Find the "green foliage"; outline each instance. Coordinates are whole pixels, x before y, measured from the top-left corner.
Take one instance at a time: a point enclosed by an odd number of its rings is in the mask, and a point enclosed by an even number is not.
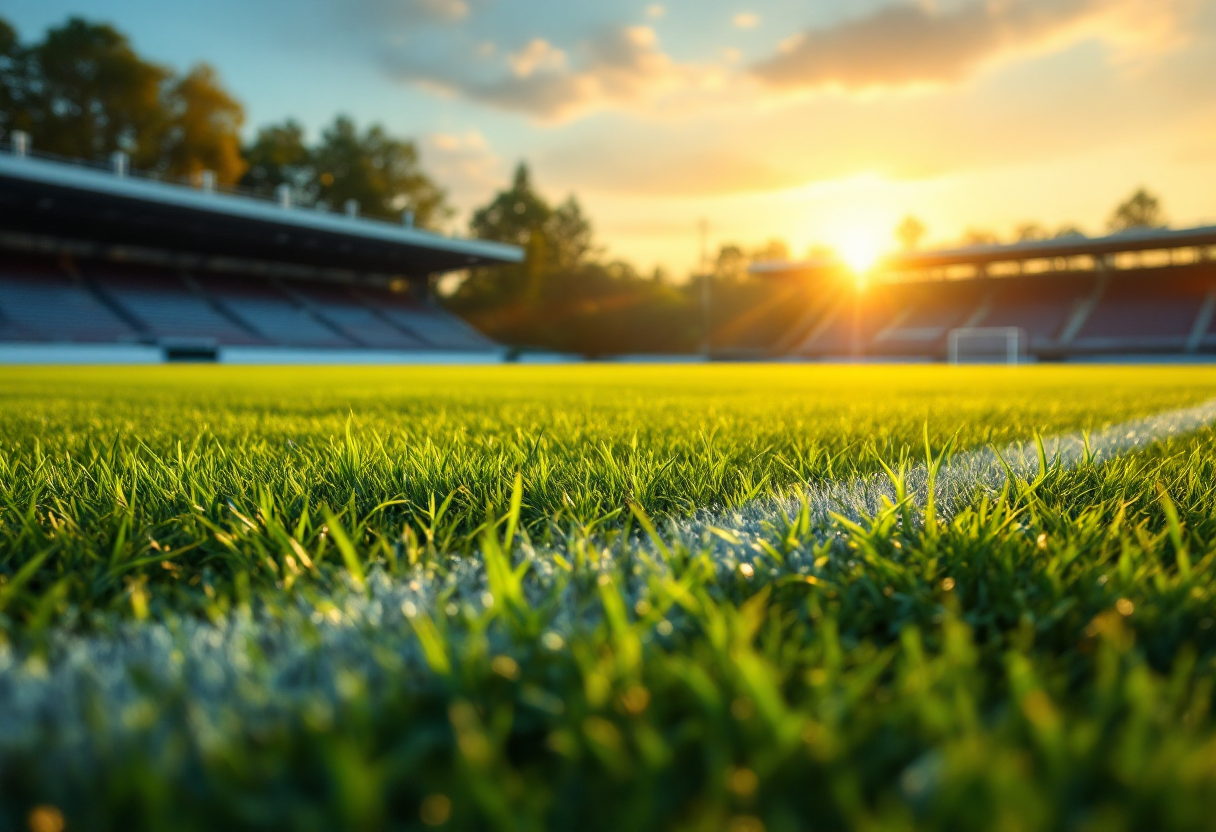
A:
[[[35,147],[58,154],[87,159],[103,159],[118,149],[130,153],[138,165],[150,166],[157,160],[159,131],[164,127],[162,92],[171,78],[170,70],[146,61],[135,53],[125,35],[105,24],[92,24],[80,18],[71,18],[62,26],[48,30],[43,42],[11,48],[16,55],[7,93],[16,104],[9,114],[9,129],[22,129],[32,134]]]
[[[112,27],[73,17],[60,27],[50,28],[42,42],[22,45],[6,22],[0,29],[0,100],[3,104],[0,125],[7,132],[18,128],[31,134],[35,149],[70,157],[104,161],[116,150],[130,154],[133,166],[171,177],[191,177],[206,169],[215,170],[219,183],[236,183],[246,168],[239,154],[239,133],[244,117],[242,106],[223,89],[213,68],[200,64],[178,78],[170,69],[142,58],[135,52],[126,36]]]
[[[463,282],[452,301],[460,308],[488,313],[487,325],[497,331],[505,331],[512,340],[553,324],[554,305],[576,303],[587,291],[579,273],[592,249],[592,230],[573,195],[555,209],[534,189],[527,166],[521,163],[517,168],[510,188],[497,194],[488,205],[475,211],[470,222],[470,232],[474,237],[517,245],[525,249],[526,259],[522,265],[475,271]],[[514,317],[504,326],[495,326],[494,317]]]
[[[159,153],[163,161],[162,168],[167,175],[197,181],[204,170],[214,171],[217,182],[228,184],[238,182],[248,165],[241,155],[239,133],[244,121],[243,106],[223,88],[214,69],[204,64],[196,66],[183,76],[174,80],[169,88],[165,103],[167,126],[159,141]]]
[[[1108,222],[1109,231],[1115,232],[1138,229],[1154,229],[1164,225],[1164,214],[1159,198],[1144,188],[1139,188],[1123,202],[1115,208]]]
[[[417,146],[411,141],[392,138],[381,125],[373,125],[361,133],[349,118],[339,116],[322,134],[320,142],[312,151],[316,177],[316,198],[339,211],[348,200],[359,202],[363,214],[384,219],[399,220],[403,211],[409,208],[414,214],[416,223],[424,227],[439,227],[451,214],[445,203],[445,194],[420,170]]]
[[[73,17],[62,26],[49,29],[41,42],[22,44],[10,24],[0,19],[0,131],[22,130],[30,133],[35,151],[104,162],[117,150],[130,154],[132,167],[165,177],[196,181],[203,170],[213,170],[220,185],[238,184],[270,197],[280,184],[289,184],[299,204],[326,203],[332,210],[342,210],[347,199],[357,201],[366,216],[399,221],[405,209],[413,211],[417,225],[438,230],[451,215],[444,193],[421,169],[416,144],[393,137],[377,124],[360,132],[349,118],[337,117],[315,146],[306,146],[301,128],[292,120],[260,129],[252,145],[242,150],[239,134],[244,122],[243,106],[224,88],[214,68],[202,63],[180,75],[137,54],[124,34],[110,26]]]
[[[1197,829],[1216,805],[1212,703],[1216,674],[1216,511],[1211,429],[1120,459],[1054,467],[945,516],[899,503],[861,520],[818,529],[802,515],[775,520],[753,547],[722,529],[714,541],[671,533],[663,516],[750,499],[784,485],[886,470],[898,481],[909,457],[940,461],[950,449],[1093,426],[1210,398],[1216,378],[1208,369],[974,371],[955,368],[603,368],[570,369],[5,371],[0,378],[0,629],[6,642],[0,672],[6,691],[58,676],[39,727],[0,722],[0,825],[20,829],[37,806],[58,806],[71,828],[186,829],[336,828],[839,829]],[[169,662],[105,666],[136,645],[169,639]],[[121,709],[109,710],[103,692],[114,674],[131,674]],[[80,708],[87,731],[55,734],[55,720]],[[223,644],[227,665],[193,664],[193,652]],[[431,599],[388,602],[415,583],[440,588]],[[81,644],[97,644],[96,671],[79,666]],[[485,585],[467,583],[470,559],[484,563]]]
[[[289,120],[279,124],[259,128],[255,140],[243,150],[249,166],[240,184],[254,192],[267,196],[273,196],[280,185],[286,185],[292,189],[293,201],[306,204],[315,198],[314,185],[316,174],[312,164],[312,154],[306,143],[303,128],[295,121]]]
[[[525,249],[526,258],[523,264],[471,272],[445,300],[446,304],[493,338],[513,346],[549,349],[596,356],[630,353],[674,353],[691,351],[698,340],[699,314],[686,289],[673,287],[661,279],[645,278],[626,262],[600,260],[591,225],[573,195],[554,207],[534,188],[527,165],[519,164],[510,188],[498,193],[490,203],[474,212],[470,225],[472,236],[519,245]]]
[[[416,226],[438,230],[452,214],[444,192],[422,171],[417,147],[412,141],[393,138],[381,125],[372,125],[361,133],[351,119],[340,115],[324,130],[318,144],[308,146],[301,126],[292,120],[262,128],[244,152],[250,166],[240,184],[264,196],[273,196],[280,185],[290,186],[294,203],[313,206],[320,205],[342,212],[348,199],[359,203],[361,215],[399,222],[406,209],[413,213]]]

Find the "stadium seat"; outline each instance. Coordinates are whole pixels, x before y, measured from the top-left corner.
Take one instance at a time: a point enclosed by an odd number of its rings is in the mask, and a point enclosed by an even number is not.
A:
[[[159,341],[186,340],[204,341],[224,345],[250,345],[263,343],[264,339],[221,312],[200,292],[188,286],[179,272],[173,269],[128,265],[86,265],[82,267],[85,275],[103,294],[137,320],[145,332]]]
[[[887,292],[868,292],[859,296],[850,293],[840,299],[810,331],[802,342],[793,349],[795,354],[816,357],[837,357],[867,353],[874,336],[894,318],[896,311]]]
[[[1018,327],[1027,333],[1031,348],[1044,347],[1055,343],[1078,305],[1093,292],[1095,277],[1090,274],[1053,274],[994,279],[994,291],[988,311],[974,324],[980,327]]]
[[[361,288],[355,291],[356,296],[378,310],[386,317],[399,327],[422,340],[433,348],[462,351],[482,351],[494,348],[495,344],[461,319],[431,304],[416,301],[404,294],[376,288]]]
[[[1111,283],[1077,335],[1074,343],[1078,348],[1123,349],[1170,349],[1185,346],[1194,325],[1208,288],[1204,281],[1191,279],[1184,269],[1164,271],[1159,269],[1149,273],[1140,270],[1118,275]]]
[[[944,281],[934,286],[893,286],[889,289],[892,305],[900,310],[883,329],[875,333],[870,350],[875,355],[889,354],[936,355],[944,352],[947,333],[953,328],[973,325],[976,318],[984,311],[983,306],[992,289],[985,282],[967,281]]]
[[[141,336],[78,281],[74,279],[50,257],[16,257],[6,254],[0,268],[0,340],[91,343],[134,342]]]
[[[401,350],[412,350],[428,347],[427,342],[398,327],[382,316],[377,308],[364,303],[346,287],[309,282],[296,281],[286,285],[287,290],[296,295],[319,316],[341,331],[354,342],[369,348]]]
[[[265,278],[257,276],[198,276],[197,283],[223,309],[259,335],[268,345],[313,348],[351,347],[357,344],[318,320]]]

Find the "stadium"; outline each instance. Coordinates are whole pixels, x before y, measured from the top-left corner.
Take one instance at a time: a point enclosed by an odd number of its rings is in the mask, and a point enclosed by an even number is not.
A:
[[[1210,138],[1216,9],[1210,1],[823,3],[554,4],[551,0],[176,4],[169,12],[135,0],[105,0],[116,23],[70,16],[78,0],[39,0],[0,18],[0,832],[413,832],[961,832],[1187,832],[1212,828],[1216,807],[1216,211]]]
[[[403,225],[360,219],[355,205],[339,216],[220,192],[136,177],[120,154],[108,169],[37,157],[19,134],[0,162],[0,357],[9,361],[37,361],[145,363],[166,360],[214,360],[233,362],[500,360],[502,350],[460,320],[439,308],[430,297],[430,277],[437,273],[522,260],[520,249],[489,242],[449,239]]]
[[[486,241],[453,239],[411,228],[408,211],[401,226],[360,218],[354,203],[342,214],[290,206],[289,196],[278,202],[137,177],[120,155],[108,168],[38,157],[20,134],[0,161],[0,244],[5,252],[0,294],[0,360],[141,363],[180,359],[232,363],[501,361],[507,351],[435,303],[430,292],[435,274],[522,262],[523,249]],[[1216,227],[1139,230],[1110,235],[924,251],[889,256],[860,277],[838,260],[753,263],[750,272],[772,284],[761,307],[714,324],[712,356],[720,359],[996,361],[1130,360],[1149,356],[1200,359],[1216,350]]]
[[[812,359],[1035,361],[1167,359],[1204,360],[1216,350],[1216,226],[1185,229],[1144,229],[1095,238],[1082,237],[904,253],[887,257],[860,283],[835,258],[803,263],[764,262],[751,265],[752,274],[772,280],[783,305],[801,309],[796,319],[770,326],[761,320],[720,325],[719,352],[725,357],[759,356]]]

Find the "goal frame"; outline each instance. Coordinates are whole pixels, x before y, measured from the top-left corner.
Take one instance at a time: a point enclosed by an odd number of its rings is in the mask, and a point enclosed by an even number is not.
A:
[[[1011,326],[1002,327],[961,327],[950,330],[947,337],[948,355],[948,363],[955,366],[964,363],[960,348],[960,342],[972,339],[988,339],[991,343],[1003,338],[1005,343],[1003,364],[1014,366],[1021,363],[1027,347],[1027,334],[1023,328]],[[973,362],[991,364],[1001,363],[997,358],[998,354],[995,350],[988,359]]]

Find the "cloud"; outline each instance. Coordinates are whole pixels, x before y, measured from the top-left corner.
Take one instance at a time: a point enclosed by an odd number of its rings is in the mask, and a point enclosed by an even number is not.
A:
[[[504,182],[506,173],[501,159],[493,150],[483,134],[474,129],[464,132],[437,132],[424,137],[423,151],[427,170],[448,189],[452,201],[461,208],[483,201]]]
[[[755,28],[760,22],[758,15],[751,13],[739,13],[734,16],[733,20],[733,24],[736,28],[743,29],[748,29]]]
[[[356,0],[343,6],[345,12],[355,17],[364,17],[380,25],[457,22],[469,17],[471,10],[470,0]]]
[[[508,62],[515,75],[521,78],[526,78],[532,75],[538,70],[556,71],[564,67],[566,60],[566,56],[564,51],[553,46],[543,39],[538,38],[531,41],[524,49],[519,52],[508,56]]]
[[[554,121],[608,106],[637,104],[692,83],[696,70],[676,64],[661,48],[655,31],[647,26],[605,27],[567,52],[538,37],[505,58],[508,71],[488,78],[473,76],[468,66],[451,65],[445,68],[398,65],[397,74],[415,83],[499,108],[524,113],[544,121]]]
[[[466,0],[412,0],[406,5],[413,5],[423,14],[436,19],[451,20],[461,20],[469,15],[469,6]]]
[[[808,30],[782,41],[776,55],[752,67],[754,74],[771,86],[792,89],[838,88],[851,91],[958,83],[985,66],[1022,55],[1056,49],[1089,38],[1098,38],[1124,48],[1166,43],[1178,29],[1178,20],[1188,0],[974,0],[942,11],[931,5],[902,4],[883,7],[864,17],[850,20],[829,28]]]

